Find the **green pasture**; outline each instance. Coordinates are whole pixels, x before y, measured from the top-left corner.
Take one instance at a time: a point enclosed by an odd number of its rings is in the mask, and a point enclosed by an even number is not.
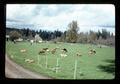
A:
[[[76,77],[76,79],[114,79],[115,75],[115,54],[115,48],[113,47],[104,47],[100,48],[96,45],[84,44],[74,43],[76,44],[68,43],[56,43],[56,44],[51,42],[41,43],[34,43],[31,46],[29,42],[19,42],[15,44],[9,41],[10,42],[6,42],[6,52],[11,59],[12,60],[23,67],[30,70],[42,75],[51,77],[57,79],[74,79],[75,60],[77,60]],[[39,50],[46,47],[50,49],[58,47],[61,49],[57,49],[56,53],[54,54],[53,54],[50,52],[48,52],[44,54],[38,55]],[[62,57],[60,56],[62,47],[63,48],[65,48],[69,51],[65,54],[67,55],[66,57]],[[88,53],[90,49],[91,48],[96,50],[96,54],[94,55],[89,55]],[[25,62],[25,59],[32,59],[36,61],[33,63],[29,63]],[[56,68],[57,60],[58,59],[59,59],[58,66],[59,64],[59,69],[57,70],[57,74],[56,71],[52,68]],[[83,55],[81,57],[77,57],[75,53],[79,52]],[[21,49],[25,49],[27,50],[25,53],[21,53],[20,51]],[[47,69],[46,66],[46,56],[47,58]],[[39,63],[38,60],[38,56],[39,58]]]

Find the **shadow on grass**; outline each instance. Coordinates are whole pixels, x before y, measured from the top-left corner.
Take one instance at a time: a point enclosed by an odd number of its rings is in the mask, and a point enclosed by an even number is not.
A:
[[[114,75],[115,75],[115,60],[103,60],[108,63],[110,64],[104,65],[99,65],[98,68],[103,71],[109,73],[110,73]]]
[[[115,64],[115,60],[108,59],[103,61],[113,64]]]

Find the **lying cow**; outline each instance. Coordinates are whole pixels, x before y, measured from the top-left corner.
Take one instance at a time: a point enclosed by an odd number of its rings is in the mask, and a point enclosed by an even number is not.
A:
[[[36,62],[32,59],[25,59],[25,62],[32,63]]]
[[[95,49],[91,49],[89,52],[89,54],[96,54],[96,53]]]

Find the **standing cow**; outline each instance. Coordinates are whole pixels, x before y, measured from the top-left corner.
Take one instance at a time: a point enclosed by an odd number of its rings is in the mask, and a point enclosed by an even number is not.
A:
[[[33,44],[34,40],[30,40],[31,46]]]

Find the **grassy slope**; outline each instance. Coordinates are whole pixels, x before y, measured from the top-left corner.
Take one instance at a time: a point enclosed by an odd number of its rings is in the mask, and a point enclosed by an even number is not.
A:
[[[86,45],[82,44],[75,44],[71,45],[70,43],[58,43],[60,44],[46,43],[37,44],[29,45],[31,44],[27,42],[23,42],[15,44],[8,42],[6,44],[6,51],[9,55],[13,55],[15,57],[13,58],[12,58],[15,62],[21,65],[26,68],[31,69],[29,70],[35,71],[44,75],[48,75],[54,77],[54,78],[67,79],[73,79],[73,77],[74,63],[76,58],[75,53],[78,51],[82,52],[82,57],[77,57],[78,61],[77,72],[77,79],[110,79],[114,78],[114,75],[112,74],[114,71],[110,73],[110,70],[105,71],[107,66],[108,66],[109,69],[110,62],[106,61],[109,60],[113,60],[114,62],[115,56],[115,48],[109,47],[99,48],[96,46],[92,46],[97,52],[97,54],[93,56],[89,56],[88,54],[89,48],[91,45],[87,44]],[[60,59],[59,64],[60,62],[61,70],[57,73],[56,73],[53,71],[45,68],[45,55],[38,56],[40,57],[40,64],[38,65],[37,57],[38,55],[38,51],[42,48],[46,47],[53,48],[58,46],[62,48],[67,48],[68,50],[67,57],[63,58],[60,57],[60,51],[59,49],[55,55],[54,55],[49,52],[47,53],[48,61],[48,67],[55,67],[56,65],[56,60],[58,56]],[[31,58],[35,60],[35,63],[31,64],[24,62],[25,58]],[[20,49],[27,49],[27,53],[22,53],[21,54]],[[82,74],[84,75],[80,75],[79,71],[80,72],[84,73]],[[42,67],[40,66],[41,64],[42,66]]]

